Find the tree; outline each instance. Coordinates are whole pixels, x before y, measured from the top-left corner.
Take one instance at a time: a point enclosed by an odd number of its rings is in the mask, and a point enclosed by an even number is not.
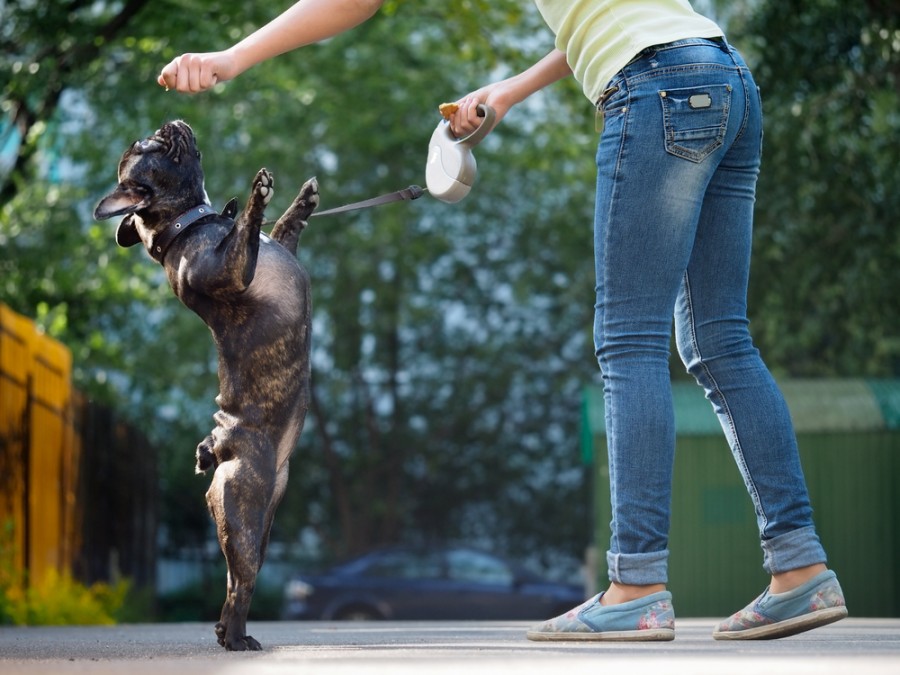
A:
[[[113,225],[92,222],[91,207],[115,182],[115,166],[126,145],[176,116],[192,123],[204,154],[208,192],[217,208],[233,195],[244,198],[257,168],[267,166],[277,177],[270,217],[284,211],[302,180],[318,175],[323,209],[422,182],[427,141],[438,119],[436,105],[532,62],[553,44],[532,5],[509,0],[426,3],[389,0],[375,19],[345,36],[281,57],[195,98],[165,92],[154,84],[159,68],[179,52],[220,48],[271,18],[279,9],[225,0],[36,3],[0,2],[0,140],[0,300],[31,316],[73,350],[78,387],[119,407],[152,436],[162,449],[164,518],[172,547],[199,542],[209,535],[203,499],[206,481],[192,476],[193,446],[209,429],[215,389],[215,358],[205,326],[174,299],[158,269],[141,251],[113,246]],[[316,529],[334,556],[401,539],[464,538],[483,541],[518,556],[579,556],[592,529],[578,434],[581,387],[598,376],[590,342],[594,280],[590,253],[594,174],[593,111],[574,83],[568,81],[520,105],[477,150],[479,177],[472,194],[455,207],[425,199],[312,222],[301,240],[301,259],[313,275],[315,405],[293,461],[289,492],[276,520],[276,538],[290,541],[308,524]],[[795,2],[741,2],[727,10],[730,37],[746,51],[764,92],[767,126],[750,305],[757,341],[774,369],[792,374],[891,376],[897,374],[897,234],[888,217],[897,210],[897,144],[881,140],[897,138],[897,25],[892,3]]]
[[[895,289],[900,285],[900,232],[893,224],[900,205],[900,114],[900,9],[891,2],[773,1],[763,2],[746,29],[757,81],[762,90],[766,119],[763,166],[759,189],[757,234],[750,304],[757,339],[766,357],[782,371],[797,376],[896,376],[900,371],[900,310]]]
[[[481,538],[521,555],[544,549],[579,555],[589,533],[586,501],[571,498],[583,490],[577,434],[580,387],[595,370],[588,346],[591,302],[590,257],[591,155],[573,147],[573,140],[591,145],[591,112],[571,84],[517,112],[479,151],[481,174],[475,193],[457,208],[426,200],[312,223],[301,244],[301,257],[312,272],[315,304],[314,359],[316,404],[294,460],[290,492],[276,522],[277,536],[289,540],[303,524],[313,523],[336,555],[379,543],[426,536]],[[71,76],[59,94],[64,103],[29,132],[43,152],[18,161],[5,177],[13,195],[3,203],[3,299],[32,315],[74,350],[80,387],[121,405],[162,444],[166,519],[171,543],[179,544],[207,536],[201,483],[191,476],[192,447],[210,425],[215,363],[204,327],[172,298],[157,268],[135,250],[115,250],[109,225],[92,223],[88,209],[114,182],[114,166],[124,146],[174,116],[192,123],[204,152],[208,191],[217,207],[233,194],[243,196],[257,167],[265,165],[277,175],[271,215],[283,210],[304,178],[318,175],[324,208],[422,181],[428,138],[437,121],[436,106],[507,70],[524,66],[552,45],[535,12],[511,1],[428,7],[388,1],[379,17],[345,37],[277,59],[199,97],[181,97],[152,85],[159,67],[179,51],[217,48],[266,20],[259,10],[228,2],[146,7]],[[15,5],[18,27],[49,14],[63,31],[73,5],[51,4],[41,16]],[[99,25],[122,12],[107,4],[94,18]],[[63,182],[45,169],[48,157],[67,170]],[[29,80],[12,77],[3,91],[30,87]],[[52,35],[59,44],[76,36]],[[173,27],[191,24],[190,35]]]

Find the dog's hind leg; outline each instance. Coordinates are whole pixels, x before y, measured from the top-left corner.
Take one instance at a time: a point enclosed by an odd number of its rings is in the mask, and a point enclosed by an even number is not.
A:
[[[319,204],[318,183],[314,177],[305,182],[291,205],[277,221],[270,234],[271,238],[283,246],[295,256],[300,237],[307,224],[307,220]]]
[[[207,502],[216,527],[221,548],[225,557],[228,571],[227,591],[216,633],[220,644],[231,651],[260,650],[261,644],[246,634],[246,620],[255,587],[256,577],[262,562],[261,555],[268,533],[265,528],[272,523],[267,516],[275,491],[274,452],[266,441],[246,431],[247,437],[238,442],[240,447],[231,447],[230,458],[225,459],[217,447],[217,454],[220,460],[207,493]],[[233,429],[228,444],[236,444],[234,436],[243,435]]]
[[[263,527],[263,534],[260,547],[259,563],[260,569],[264,562],[269,541],[269,537],[275,514],[278,507],[284,495],[288,480],[288,463],[286,462],[278,471],[275,480],[274,489],[270,503],[266,512]]]

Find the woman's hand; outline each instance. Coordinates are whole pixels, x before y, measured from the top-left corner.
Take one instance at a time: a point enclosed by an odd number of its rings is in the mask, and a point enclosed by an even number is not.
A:
[[[230,50],[223,51],[197,54],[189,53],[177,57],[163,68],[157,80],[159,84],[167,89],[174,89],[183,93],[197,93],[210,89],[217,83],[232,79],[240,73]]]
[[[457,101],[458,110],[452,114],[449,121],[452,133],[458,138],[470,135],[483,123],[484,118],[478,116],[478,104],[484,104],[494,108],[495,114],[494,128],[510,109],[511,105],[503,94],[501,81],[484,87],[465,96]]]
[[[469,135],[480,125],[482,118],[477,117],[477,106],[481,103],[489,105],[495,110],[496,116],[494,126],[501,120],[512,107],[537,91],[571,74],[564,52],[554,49],[534,65],[519,74],[488,85],[469,94],[458,101],[459,108],[450,118],[451,131],[458,137]]]

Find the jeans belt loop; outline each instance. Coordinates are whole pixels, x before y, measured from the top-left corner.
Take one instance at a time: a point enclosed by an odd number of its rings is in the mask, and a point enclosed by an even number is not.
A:
[[[602,132],[604,124],[604,115],[603,106],[608,99],[615,93],[619,91],[619,86],[612,86],[605,89],[597,100],[595,104],[596,111],[595,116],[595,130],[598,134]]]

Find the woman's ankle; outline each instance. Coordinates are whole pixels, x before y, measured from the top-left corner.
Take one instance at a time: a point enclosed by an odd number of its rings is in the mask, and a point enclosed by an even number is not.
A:
[[[772,575],[769,590],[774,594],[788,592],[800,586],[819,574],[828,570],[824,563],[820,563]]]
[[[601,606],[611,606],[639,599],[655,593],[665,591],[666,587],[665,584],[635,585],[611,582],[607,590],[600,599]]]

